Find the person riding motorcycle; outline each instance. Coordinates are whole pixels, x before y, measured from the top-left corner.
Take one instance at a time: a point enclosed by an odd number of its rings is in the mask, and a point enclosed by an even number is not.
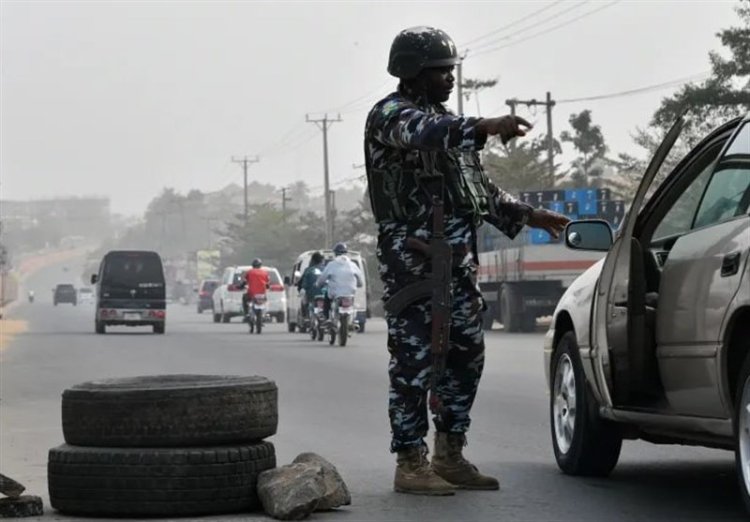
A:
[[[252,268],[246,272],[245,277],[246,292],[243,298],[243,307],[247,317],[249,309],[249,304],[256,295],[265,294],[270,284],[268,273],[265,269],[262,268],[262,261],[257,258],[252,261]]]
[[[301,310],[305,317],[310,317],[310,312],[314,304],[314,298],[316,294],[324,294],[317,288],[316,283],[323,270],[324,262],[324,256],[319,252],[314,252],[311,257],[310,264],[304,271],[302,276],[297,283],[297,288],[302,297]]]
[[[339,242],[334,246],[333,250],[335,257],[325,268],[323,272],[317,279],[316,286],[321,287],[326,284],[328,285],[328,290],[325,302],[325,312],[326,318],[330,319],[330,309],[332,300],[342,296],[354,296],[356,289],[363,286],[364,277],[360,269],[347,255],[348,249],[346,244]]]

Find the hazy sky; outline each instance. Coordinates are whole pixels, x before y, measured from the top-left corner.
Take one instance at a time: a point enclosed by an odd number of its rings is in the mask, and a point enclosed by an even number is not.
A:
[[[385,73],[390,42],[401,28],[431,24],[447,31],[462,49],[470,42],[464,69],[468,78],[499,78],[498,87],[480,94],[482,116],[504,113],[506,97],[543,98],[548,89],[559,100],[613,93],[668,82],[709,71],[708,50],[721,48],[715,32],[736,23],[735,1],[665,1],[421,2],[199,2],[163,1],[13,2],[1,0],[1,69],[0,190],[4,199],[39,198],[68,195],[109,195],[115,212],[138,213],[163,188],[213,190],[242,179],[240,167],[230,162],[231,155],[261,155],[260,163],[251,166],[250,178],[280,186],[301,179],[318,188],[322,185],[322,138],[316,126],[304,121],[306,112],[313,117],[341,114],[343,121],[332,126],[329,135],[331,176],[333,183],[363,174],[351,166],[363,163],[362,132],[365,115],[377,95],[391,91],[397,82]],[[614,152],[637,152],[629,135],[637,125],[645,125],[662,96],[674,91],[674,87],[630,96],[559,105],[553,110],[555,134],[565,128],[570,114],[589,107]],[[545,114],[528,114],[537,124],[535,132],[545,133]],[[466,114],[477,114],[474,99],[466,103]],[[495,34],[477,42],[470,41],[498,29]]]

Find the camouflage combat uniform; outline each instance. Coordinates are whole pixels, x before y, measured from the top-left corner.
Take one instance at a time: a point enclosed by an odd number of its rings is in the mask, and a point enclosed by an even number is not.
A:
[[[435,173],[443,174],[444,182],[445,210],[445,237],[453,249],[451,334],[445,372],[438,386],[448,419],[433,419],[439,432],[465,433],[470,423],[470,413],[484,365],[484,345],[482,323],[483,301],[476,282],[476,227],[486,218],[511,238],[524,228],[532,209],[489,183],[481,167],[478,152],[485,145],[486,137],[474,131],[478,118],[452,116],[441,104],[432,105],[409,93],[395,92],[378,102],[368,115],[365,132],[365,154],[371,203],[379,229],[377,253],[380,275],[384,284],[384,301],[401,288],[430,274],[430,262],[419,253],[405,248],[405,238],[412,237],[430,241],[432,226],[431,194],[442,191],[443,184]],[[429,299],[410,305],[397,316],[387,315],[390,383],[389,411],[392,433],[391,452],[423,445],[428,429],[427,397],[431,367],[431,313]]]

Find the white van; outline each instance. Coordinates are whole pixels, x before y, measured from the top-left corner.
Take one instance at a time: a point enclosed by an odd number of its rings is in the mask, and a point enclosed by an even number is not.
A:
[[[310,259],[315,251],[308,251],[299,255],[291,271],[291,276],[285,277],[287,297],[287,323],[289,332],[296,331],[301,300],[296,285],[310,263]],[[363,275],[363,286],[356,289],[355,297],[356,319],[359,325],[359,333],[364,332],[366,320],[369,316],[368,301],[369,295],[367,279],[367,264],[358,251],[349,251],[347,255],[360,269]],[[324,256],[326,263],[335,257],[332,250],[321,250],[320,253]]]

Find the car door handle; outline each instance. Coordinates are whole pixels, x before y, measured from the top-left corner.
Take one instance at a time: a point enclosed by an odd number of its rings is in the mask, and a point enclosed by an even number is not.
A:
[[[721,277],[728,277],[736,274],[739,270],[741,254],[740,252],[735,252],[728,254],[723,258],[721,268]]]

